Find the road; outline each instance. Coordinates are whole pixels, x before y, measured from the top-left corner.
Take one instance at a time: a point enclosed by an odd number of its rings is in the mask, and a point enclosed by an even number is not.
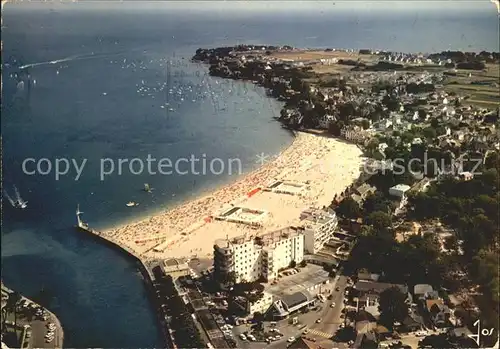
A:
[[[327,300],[320,316],[322,320],[321,323],[316,323],[312,326],[309,327],[309,332],[307,335],[311,337],[330,338],[337,330],[339,326],[343,321],[340,317],[343,306],[344,292],[347,285],[347,278],[341,275],[336,282],[334,286],[339,288],[339,291],[333,290],[332,296],[333,294],[332,300]],[[335,303],[335,307],[331,307],[331,303]]]
[[[282,339],[271,343],[240,341],[237,339],[238,344],[238,348],[249,349],[261,349],[264,345],[266,348],[279,349],[286,348],[288,338],[292,337],[299,338],[304,331],[301,327],[307,324],[308,332],[304,337],[314,338],[318,343],[327,348],[332,347],[333,343],[330,338],[334,335],[342,321],[340,317],[343,306],[344,292],[347,285],[347,278],[341,275],[336,277],[330,285],[332,290],[332,299],[328,300],[324,303],[319,303],[322,308],[319,312],[313,310],[305,314],[297,314],[299,325],[295,326],[289,324],[289,319],[278,322],[277,327],[283,335]],[[235,339],[239,334],[251,329],[244,326],[234,327]],[[332,302],[335,302],[335,307],[331,308]],[[321,323],[316,323],[317,319],[321,319]],[[339,291],[335,291],[335,287],[339,287]]]

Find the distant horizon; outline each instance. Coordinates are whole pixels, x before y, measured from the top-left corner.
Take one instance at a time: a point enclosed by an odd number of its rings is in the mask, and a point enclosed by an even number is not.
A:
[[[378,1],[354,0],[347,1],[345,0],[338,1],[326,0],[308,0],[304,1],[298,0],[276,1],[278,0],[251,0],[247,1],[241,0],[84,0],[42,1],[19,0],[15,1],[8,1],[6,6],[32,4],[42,4],[45,6],[76,4],[99,4],[103,5],[120,3],[130,5],[154,5],[167,4],[176,9],[183,9],[187,7],[191,10],[205,10],[208,8],[217,8],[224,7],[224,10],[236,10],[243,7],[247,10],[259,10],[264,9],[267,11],[273,10],[288,11],[309,9],[314,10],[330,10],[335,11],[348,9],[367,10],[372,11],[380,9],[385,11],[437,9],[438,8],[452,11],[461,12],[476,10],[480,11],[491,10],[495,13],[495,0],[412,0],[408,1],[404,0],[382,0]],[[192,4],[204,4],[203,8],[194,8]],[[283,3],[287,4],[287,8],[283,8]],[[461,6],[456,6],[458,2]]]

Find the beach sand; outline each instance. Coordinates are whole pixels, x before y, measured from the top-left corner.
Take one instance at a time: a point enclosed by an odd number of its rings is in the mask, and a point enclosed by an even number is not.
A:
[[[278,229],[299,222],[299,215],[302,210],[312,206],[320,207],[329,205],[335,194],[340,193],[358,177],[363,160],[360,149],[355,145],[332,138],[298,132],[292,144],[278,156],[243,178],[214,192],[143,220],[121,226],[102,232],[101,236],[125,248],[144,261],[176,257],[185,257],[212,258],[213,244],[216,239],[238,236],[248,231],[259,233]],[[206,217],[214,216],[223,208],[232,204],[270,211],[269,221],[257,230],[247,225],[210,220]],[[260,192],[249,198],[246,194],[256,188],[265,187],[273,179],[281,179],[304,183],[309,180],[307,195],[298,196]],[[158,249],[158,245],[162,245],[165,251],[155,252],[153,248]]]

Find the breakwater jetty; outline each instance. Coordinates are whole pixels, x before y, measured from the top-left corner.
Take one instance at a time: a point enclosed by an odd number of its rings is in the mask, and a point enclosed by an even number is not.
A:
[[[118,251],[123,254],[125,258],[136,265],[143,278],[148,296],[159,320],[159,330],[162,336],[164,346],[167,348],[175,348],[174,342],[168,324],[165,320],[165,316],[161,300],[158,298],[155,285],[155,279],[150,266],[146,265],[145,261],[135,254],[129,247],[118,242],[108,240],[102,233],[94,229],[90,228],[88,224],[82,221],[80,217],[81,212],[77,208],[77,220],[78,222],[75,228],[86,236],[97,240],[113,249]]]

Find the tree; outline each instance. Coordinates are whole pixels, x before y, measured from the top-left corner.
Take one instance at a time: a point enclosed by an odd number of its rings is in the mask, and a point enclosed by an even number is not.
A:
[[[403,293],[396,287],[393,287],[383,291],[380,295],[379,303],[380,317],[380,322],[384,324],[387,328],[392,329],[396,321],[402,323],[408,315],[408,306],[405,301],[406,301],[407,295]]]
[[[458,249],[458,240],[456,236],[455,235],[451,235],[444,239],[444,246],[447,250],[452,251],[457,251]]]
[[[363,203],[363,210],[365,216],[377,211],[386,212],[390,212],[391,204],[389,200],[385,196],[385,195],[380,192],[376,192],[367,196]]]
[[[428,127],[423,130],[423,134],[426,139],[434,140],[437,136],[437,133],[435,129],[431,127]]]
[[[337,214],[338,214],[342,217],[351,219],[355,219],[361,216],[361,212],[360,208],[358,204],[355,200],[350,197],[343,199],[339,205],[336,210]]]
[[[263,326],[263,323],[265,319],[264,313],[263,315],[261,312],[255,312],[253,315],[253,319],[256,323],[259,330],[262,330]]]
[[[306,260],[302,260],[300,263],[300,267],[304,268],[305,267],[307,266],[307,261]]]
[[[295,260],[292,260],[289,265],[290,268],[295,268],[297,264]]]
[[[368,129],[370,127],[370,123],[367,119],[363,119],[361,123],[364,130],[365,128],[365,130]]]
[[[371,225],[373,226],[375,230],[383,230],[383,229],[391,226],[392,220],[391,215],[385,212],[381,211],[375,211],[368,216],[366,220],[366,223]]]
[[[334,336],[334,340],[340,342],[348,342],[356,339],[357,334],[356,330],[352,327],[350,326],[346,326],[346,327],[338,329]]]

